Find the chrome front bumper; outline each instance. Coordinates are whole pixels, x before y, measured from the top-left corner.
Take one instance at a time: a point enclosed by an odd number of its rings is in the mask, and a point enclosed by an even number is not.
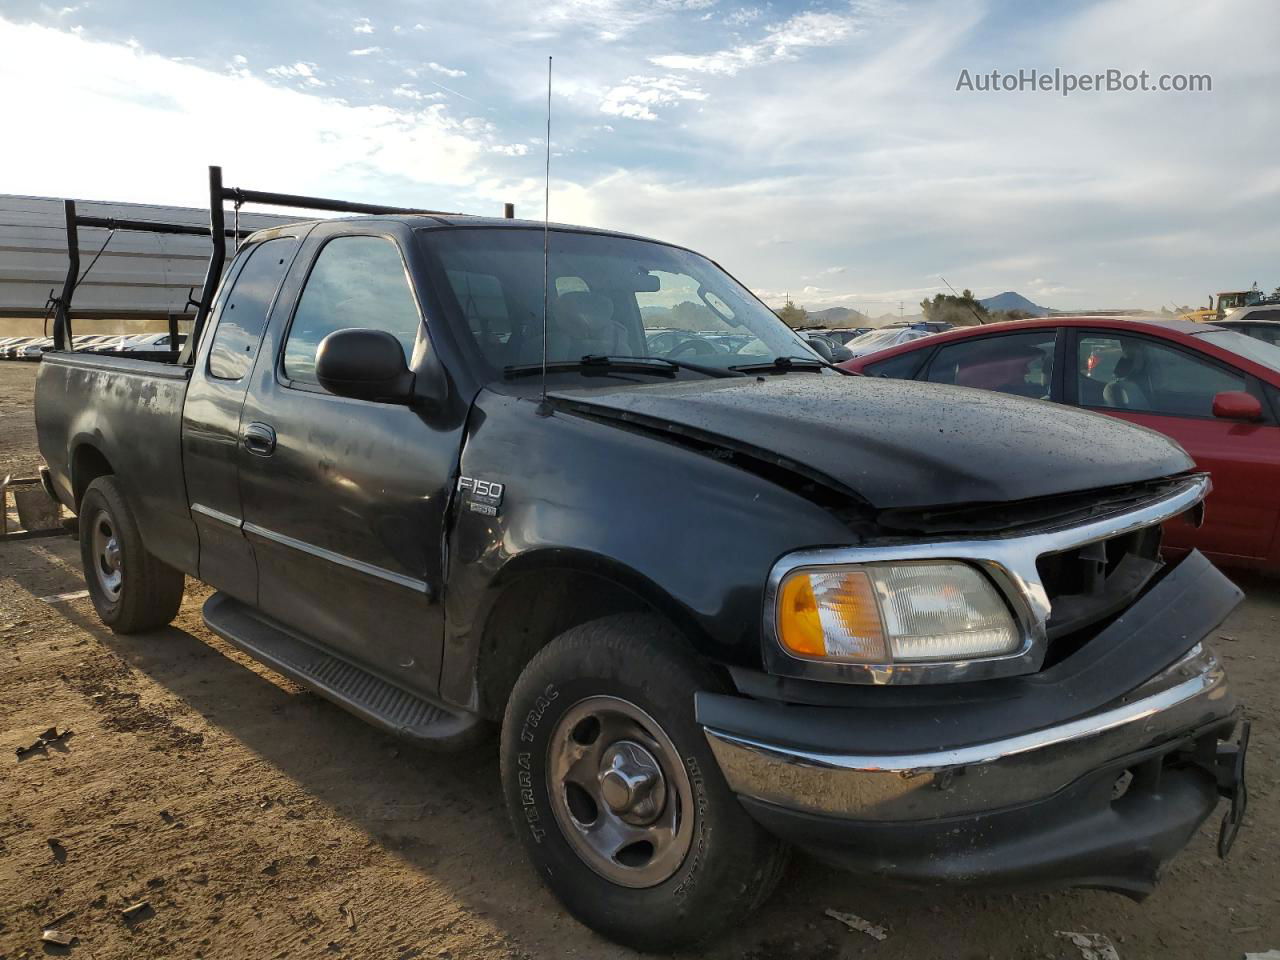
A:
[[[909,822],[963,816],[1010,808],[1048,798],[1085,776],[1123,758],[1166,745],[1173,746],[1193,732],[1233,718],[1237,708],[1219,660],[1204,644],[1197,644],[1180,659],[1117,701],[1077,719],[999,740],[931,752],[843,754],[812,752],[755,741],[709,727],[704,731],[730,787],[740,796],[790,810],[866,822]]]

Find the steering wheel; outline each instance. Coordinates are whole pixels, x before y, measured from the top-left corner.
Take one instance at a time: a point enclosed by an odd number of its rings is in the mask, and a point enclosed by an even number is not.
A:
[[[703,339],[695,337],[690,337],[679,344],[668,353],[668,357],[673,359],[686,352],[690,352],[697,356],[705,356],[714,355],[718,352],[712,343]]]

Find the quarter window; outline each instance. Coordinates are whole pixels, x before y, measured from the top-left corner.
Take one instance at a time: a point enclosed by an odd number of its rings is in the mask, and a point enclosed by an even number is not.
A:
[[[407,360],[412,357],[420,324],[417,302],[406,275],[403,260],[394,242],[382,237],[347,236],[334,238],[322,248],[304,288],[285,345],[283,363],[284,375],[294,381],[317,383],[315,372],[316,352],[322,340],[329,334],[342,329],[359,328],[383,330],[390,333],[400,341]]]
[[[914,379],[923,361],[929,352],[927,348],[904,353],[866,366],[863,371],[869,375],[883,378],[904,379]]]
[[[1225,391],[1244,391],[1247,385],[1244,377],[1181,351],[1140,337],[1089,335],[1080,337],[1077,350],[1077,378],[1079,401],[1083,406],[1180,416],[1211,417],[1214,394]]]
[[[257,244],[245,254],[247,260],[239,272],[220,312],[214,337],[210,347],[208,370],[212,377],[225,380],[240,380],[252,367],[266,322],[269,309],[296,247],[296,238],[280,237]]]
[[[1050,397],[1056,336],[1056,330],[1040,330],[1032,332],[969,339],[940,347],[930,363],[926,378],[931,382],[973,387],[1033,398],[1046,399]]]

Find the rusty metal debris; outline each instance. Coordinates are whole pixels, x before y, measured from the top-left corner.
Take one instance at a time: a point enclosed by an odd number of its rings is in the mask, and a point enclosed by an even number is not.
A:
[[[840,922],[853,930],[861,932],[879,941],[886,941],[888,934],[884,927],[873,924],[869,921],[853,913],[844,913],[829,908],[824,911],[825,915]]]
[[[57,727],[53,726],[37,736],[36,740],[29,746],[15,748],[16,756],[20,758],[34,752],[45,752],[49,746],[61,742],[71,735],[72,731],[68,729],[59,731]]]

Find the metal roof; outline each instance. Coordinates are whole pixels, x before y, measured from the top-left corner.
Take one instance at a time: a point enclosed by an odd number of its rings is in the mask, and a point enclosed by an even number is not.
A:
[[[161,318],[185,311],[189,288],[195,287],[198,295],[212,247],[209,238],[118,231],[76,291],[74,315],[110,318]],[[44,316],[50,291],[59,292],[68,267],[63,199],[0,194],[0,317]],[[79,213],[92,216],[208,225],[208,209],[76,200]],[[82,227],[79,232],[82,273],[107,240],[108,230]],[[303,218],[241,212],[241,228],[258,229],[294,222]]]

